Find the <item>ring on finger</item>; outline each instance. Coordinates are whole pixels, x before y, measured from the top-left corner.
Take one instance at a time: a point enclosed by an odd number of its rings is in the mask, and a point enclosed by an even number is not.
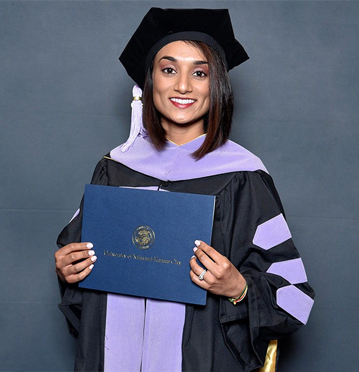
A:
[[[200,275],[198,275],[199,280],[204,280],[204,275],[205,275],[207,271],[205,268]]]

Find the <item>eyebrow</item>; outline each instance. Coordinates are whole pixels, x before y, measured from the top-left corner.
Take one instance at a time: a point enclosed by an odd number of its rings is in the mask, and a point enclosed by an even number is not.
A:
[[[164,59],[168,60],[172,62],[177,62],[179,61],[175,58],[170,56],[165,56],[161,57],[159,61],[157,62],[159,62]],[[208,62],[207,61],[197,60],[192,63],[195,65],[199,65],[208,64]]]

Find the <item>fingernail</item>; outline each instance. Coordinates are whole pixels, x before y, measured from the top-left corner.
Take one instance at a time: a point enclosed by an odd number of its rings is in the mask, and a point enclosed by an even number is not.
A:
[[[195,256],[194,254],[191,258],[192,259],[197,257]]]
[[[194,242],[197,247],[202,243],[198,240],[197,240]]]
[[[90,248],[89,249],[93,248],[93,244],[91,243],[87,243],[86,246],[86,248]]]
[[[95,253],[95,251],[93,250],[91,250],[87,253],[91,256],[93,256]]]
[[[198,248],[196,246],[195,248],[194,246],[193,251],[196,252]]]
[[[91,256],[91,261],[95,262],[97,259],[96,255],[95,257],[94,255],[92,258]]]
[[[94,266],[92,263],[89,267],[90,270],[92,270]]]

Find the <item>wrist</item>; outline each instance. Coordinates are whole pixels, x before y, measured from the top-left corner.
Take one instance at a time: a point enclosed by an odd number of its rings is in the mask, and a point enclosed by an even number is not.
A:
[[[248,284],[246,283],[244,288],[240,295],[236,297],[227,298],[233,305],[235,305],[240,302],[243,301],[247,294],[248,288]]]
[[[227,292],[227,297],[232,298],[236,298],[240,297],[243,293],[247,284],[247,282],[245,278],[239,273],[239,276],[236,283],[233,284],[236,285],[232,287],[232,290]]]

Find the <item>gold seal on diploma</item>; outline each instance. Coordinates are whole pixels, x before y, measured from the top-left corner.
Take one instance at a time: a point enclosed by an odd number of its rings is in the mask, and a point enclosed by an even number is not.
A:
[[[146,249],[150,248],[153,244],[155,240],[155,232],[149,226],[143,225],[138,227],[134,230],[134,231],[132,235],[132,241],[135,246],[140,249]]]

